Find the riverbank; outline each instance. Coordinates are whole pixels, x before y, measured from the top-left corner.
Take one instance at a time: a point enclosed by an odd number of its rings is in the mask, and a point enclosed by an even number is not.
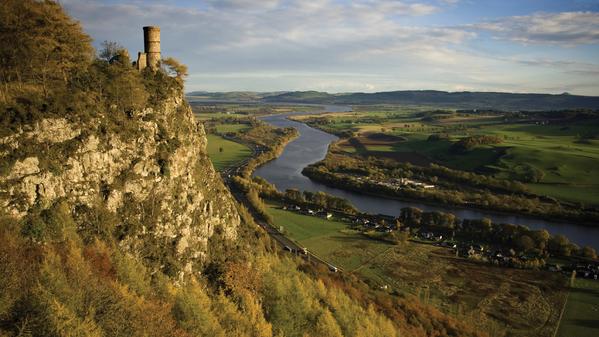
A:
[[[332,187],[340,188],[377,197],[380,197],[409,202],[415,200],[433,206],[450,206],[473,210],[493,212],[497,214],[510,215],[517,214],[535,219],[554,220],[569,222],[575,222],[579,225],[594,227],[598,225],[596,217],[589,216],[585,218],[558,210],[543,209],[539,210],[532,207],[525,207],[528,200],[524,199],[520,200],[514,195],[501,197],[510,199],[508,204],[505,200],[499,199],[498,195],[490,195],[486,198],[494,201],[485,204],[481,202],[475,203],[458,196],[458,191],[440,191],[436,189],[400,189],[387,187],[335,173],[325,172],[310,165],[302,170],[302,174],[313,180]],[[510,203],[517,203],[518,208],[509,207]],[[485,194],[479,194],[484,198]],[[463,202],[454,202],[454,200],[461,201]]]
[[[504,112],[456,111],[451,109],[433,110],[422,107],[381,106],[358,106],[353,113],[293,116],[296,120],[341,137],[337,151],[366,158],[373,157],[425,167],[434,164],[450,169],[463,176],[468,173],[483,175],[486,181],[492,183],[490,187],[518,187],[518,192],[536,196],[540,199],[555,200],[568,207],[579,208],[599,207],[599,170],[596,165],[599,155],[593,135],[599,126],[599,116],[579,116],[574,113],[527,112],[515,115]]]
[[[258,153],[257,156],[248,161],[246,165],[244,165],[241,174],[245,178],[249,178],[253,173],[256,168],[278,157],[283,151],[287,144],[299,136],[299,133],[294,129],[284,129],[284,133],[281,134],[273,140],[274,142],[263,151]],[[242,139],[246,141],[248,140]]]
[[[449,141],[449,135],[436,133],[439,129],[426,128],[417,132],[419,136],[429,137],[420,141],[408,140],[407,136],[400,136],[389,127],[384,129],[386,117],[379,116],[382,131],[377,131],[373,125],[366,126],[360,123],[362,117],[345,114],[341,122],[333,122],[338,119],[331,114],[326,117],[295,116],[291,118],[296,122],[302,122],[324,132],[332,132],[341,138],[332,145],[324,160],[305,168],[302,173],[312,179],[328,185],[382,197],[405,201],[417,200],[428,204],[445,205],[534,217],[552,221],[570,222],[591,227],[599,225],[599,208],[535,193],[528,183],[515,179],[508,179],[490,174],[490,168],[483,172],[446,166],[441,162],[432,159],[431,148],[438,148],[436,152],[443,152],[446,165],[454,155],[464,160],[460,165],[471,166],[470,162],[480,162],[480,158],[474,158],[474,154],[467,154],[463,150],[456,154],[455,146],[466,140],[476,138],[492,139],[500,143],[504,140],[498,136],[482,136],[459,138]],[[390,182],[398,180],[398,176],[403,178],[416,177],[432,188],[428,189],[406,188],[395,183],[387,184],[375,182]],[[506,156],[507,147],[502,147],[486,160],[496,161]],[[481,145],[474,151],[482,156],[484,151],[495,151]],[[415,148],[411,150],[407,143],[412,144]],[[347,125],[349,119],[352,123]]]
[[[304,191],[316,192],[320,191],[348,200],[362,212],[377,214],[388,214],[396,216],[401,208],[408,207],[415,207],[427,211],[435,211],[450,212],[462,219],[474,219],[489,218],[495,223],[508,223],[527,226],[533,229],[547,229],[550,233],[564,235],[580,245],[589,245],[599,250],[599,228],[591,228],[569,223],[562,223],[512,214],[499,214],[495,212],[449,207],[442,207],[416,202],[409,202],[371,196],[364,194],[328,186],[312,180],[300,173],[304,168],[325,158],[330,143],[337,140],[337,137],[299,122],[287,119],[288,114],[259,118],[265,122],[278,127],[292,127],[298,130],[300,136],[286,146],[281,156],[259,167],[254,174],[263,178],[273,184],[281,191],[292,188]]]

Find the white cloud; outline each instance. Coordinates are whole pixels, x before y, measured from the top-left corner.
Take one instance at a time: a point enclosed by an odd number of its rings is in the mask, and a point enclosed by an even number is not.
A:
[[[387,0],[364,0],[360,1],[355,1],[351,2],[354,9],[361,11],[375,11],[381,13],[385,13],[389,15],[412,15],[416,16],[432,14],[440,10],[435,6],[424,3],[410,3],[401,1]]]
[[[572,46],[582,44],[595,44],[599,43],[599,13],[595,12],[563,12],[561,13],[538,13],[526,16],[518,16],[508,17],[497,20],[472,25],[468,26],[475,29],[488,31],[497,37],[511,40],[526,44],[547,44],[567,46]]]
[[[556,60],[530,57],[498,57],[470,46],[481,38],[480,31],[487,31],[503,38],[515,39],[516,31],[508,26],[507,21],[527,21],[512,18],[463,27],[446,27],[417,24],[419,16],[439,12],[441,8],[413,1],[367,0],[342,2],[337,0],[240,0],[210,1],[191,8],[178,7],[169,2],[132,2],[121,4],[106,4],[97,1],[77,0],[62,0],[68,10],[98,42],[105,40],[116,40],[128,48],[133,54],[143,48],[142,25],[159,25],[162,29],[162,50],[165,55],[176,57],[188,65],[191,75],[187,83],[187,90],[286,90],[369,91],[407,89],[434,89],[477,88],[481,90],[538,91],[545,88],[548,76],[569,88],[582,79],[597,85],[593,88],[590,84],[580,90],[585,93],[599,90],[599,80],[589,78],[580,70],[597,70],[592,67],[548,65]],[[549,24],[534,23],[549,32]],[[524,31],[541,31],[531,26]],[[533,33],[524,33],[531,40]],[[439,7],[446,0],[438,0]],[[538,83],[533,78],[543,78]]]
[[[219,8],[234,9],[243,9],[258,10],[271,9],[276,7],[281,2],[278,0],[209,0],[206,2],[212,6]]]
[[[434,11],[435,7],[424,4],[387,0],[367,0],[345,3],[324,0],[316,1],[264,1],[270,5],[261,7],[264,11],[247,13],[227,9],[231,7],[245,9],[263,1],[255,0],[232,0],[222,1],[202,9],[192,9],[152,4],[148,5],[119,4],[115,5],[103,5],[96,2],[68,0],[65,6],[75,17],[83,21],[86,29],[99,40],[121,38],[129,39],[138,38],[135,34],[141,30],[141,26],[150,24],[163,26],[164,43],[174,45],[176,49],[191,51],[204,56],[207,52],[235,52],[242,56],[258,48],[272,48],[268,53],[284,53],[306,48],[325,49],[335,57],[348,57],[364,48],[375,48],[379,51],[392,50],[397,46],[412,43],[459,43],[473,34],[461,30],[446,28],[411,27],[402,25],[395,19],[395,15],[420,15]],[[130,41],[121,41],[126,45]]]

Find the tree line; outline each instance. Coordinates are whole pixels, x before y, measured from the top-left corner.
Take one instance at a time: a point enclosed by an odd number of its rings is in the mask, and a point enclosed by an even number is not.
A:
[[[447,233],[453,233],[465,239],[501,245],[522,253],[535,253],[546,257],[550,254],[554,256],[568,256],[575,255],[587,258],[597,258],[596,252],[591,246],[579,247],[562,234],[552,235],[545,229],[537,230],[532,230],[525,226],[509,224],[494,223],[489,219],[458,219],[454,214],[436,211],[426,212],[414,207],[406,207],[401,209],[399,219],[402,225],[417,228],[423,227],[435,229]]]
[[[500,144],[503,142],[503,138],[493,135],[473,135],[475,136],[470,136],[462,138],[458,141],[453,144],[450,149],[456,152],[465,152],[470,150],[477,146],[484,145],[491,145]]]

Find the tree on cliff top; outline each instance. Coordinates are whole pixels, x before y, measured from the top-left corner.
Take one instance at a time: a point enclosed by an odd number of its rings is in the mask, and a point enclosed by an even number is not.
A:
[[[108,41],[106,40],[101,43],[102,48],[99,52],[98,56],[100,60],[110,61],[116,56],[120,54],[124,49],[124,47],[118,43],[114,41]]]
[[[83,32],[80,25],[65,14],[60,5],[52,1],[16,0],[3,0],[0,11],[0,102],[6,102],[15,97],[26,96],[37,93],[47,97],[52,91],[63,88],[70,77],[86,69],[93,57],[93,49],[90,44],[91,38]]]
[[[188,76],[188,71],[187,66],[183,64],[177,60],[171,57],[162,60],[162,64],[165,66],[165,70],[168,75],[176,78],[178,82],[182,85],[184,80],[184,78]]]

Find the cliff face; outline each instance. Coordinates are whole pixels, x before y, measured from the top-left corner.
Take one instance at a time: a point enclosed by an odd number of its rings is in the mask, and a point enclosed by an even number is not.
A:
[[[35,210],[48,209],[58,202],[67,202],[80,231],[92,231],[94,221],[90,219],[89,210],[105,212],[112,219],[113,227],[108,229],[124,249],[147,260],[154,269],[169,269],[174,273],[192,273],[209,255],[208,239],[216,233],[228,240],[235,240],[240,219],[231,196],[207,157],[205,132],[201,124],[196,123],[190,109],[180,93],[161,103],[158,107],[145,109],[125,118],[124,122],[114,121],[106,114],[93,117],[76,119],[52,118],[41,119],[33,124],[21,126],[18,131],[3,135],[0,139],[0,161],[4,161],[0,178],[0,206],[15,219],[22,219]],[[168,256],[176,265],[167,265],[163,256]]]

